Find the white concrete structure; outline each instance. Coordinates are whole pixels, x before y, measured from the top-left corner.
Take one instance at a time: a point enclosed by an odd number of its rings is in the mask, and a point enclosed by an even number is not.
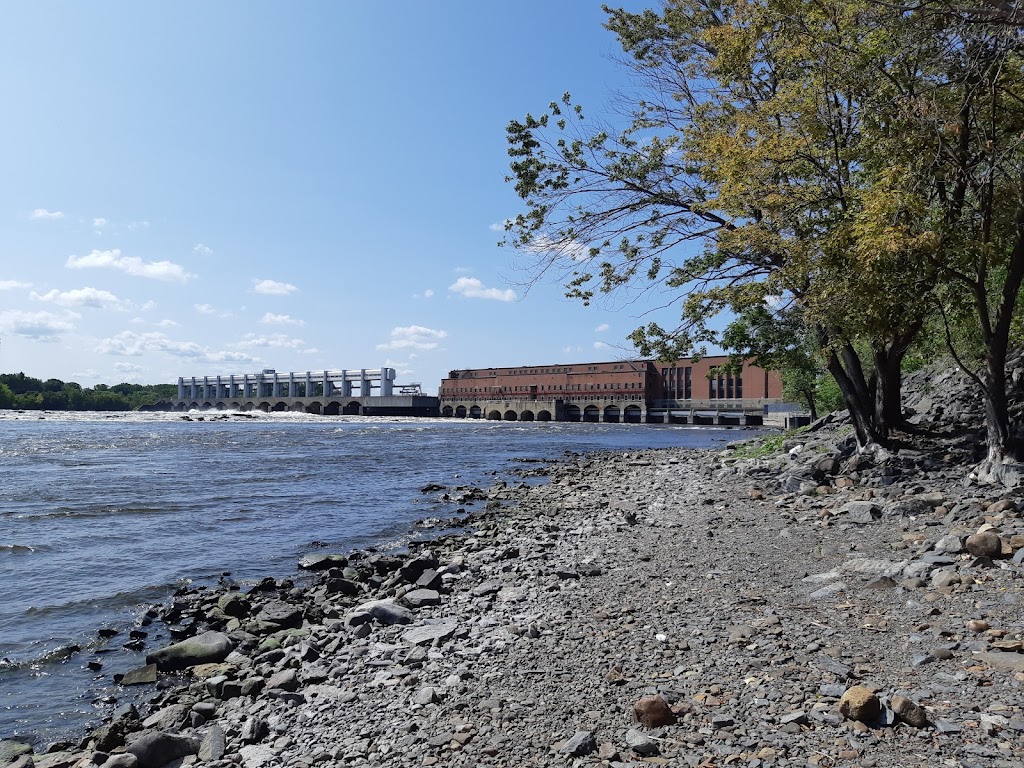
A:
[[[387,397],[392,396],[396,372],[393,368],[372,369],[312,371],[280,373],[272,369],[265,369],[259,373],[252,373],[195,377],[178,377],[178,400],[214,401],[229,399],[340,397]],[[358,395],[354,395],[354,389],[358,389]]]

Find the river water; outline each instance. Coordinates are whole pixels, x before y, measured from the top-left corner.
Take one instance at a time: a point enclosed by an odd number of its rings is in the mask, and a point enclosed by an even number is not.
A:
[[[239,581],[295,575],[297,559],[309,551],[344,552],[368,546],[395,548],[407,541],[418,518],[454,516],[456,509],[418,490],[426,484],[489,486],[516,467],[514,459],[554,459],[569,451],[618,450],[676,446],[708,447],[743,436],[736,430],[653,425],[546,423],[310,416],[299,414],[237,414],[186,421],[178,414],[45,414],[0,412],[0,731],[0,739],[14,737],[39,744],[76,736],[116,704],[139,694],[112,683],[111,675],[143,665],[145,652],[121,647],[148,606],[164,601],[181,585],[214,582],[226,572]],[[120,635],[104,642],[96,638],[98,627],[119,628]],[[146,642],[151,650],[163,640],[155,623]],[[103,661],[100,672],[85,668],[89,660]],[[65,658],[59,649],[71,645],[82,647]]]

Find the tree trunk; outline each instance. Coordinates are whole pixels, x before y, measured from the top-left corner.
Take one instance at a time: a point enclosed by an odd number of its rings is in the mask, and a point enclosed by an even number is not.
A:
[[[811,389],[802,391],[810,412],[810,417],[812,422],[817,421],[818,415],[816,407],[815,394],[814,390]]]
[[[893,429],[902,428],[905,424],[902,406],[902,362],[923,324],[923,319],[914,322],[910,328],[893,342],[875,350],[873,354],[874,377],[877,383],[874,394],[875,426],[879,434],[888,435]]]
[[[861,376],[860,386],[847,372],[837,354],[832,349],[826,349],[826,362],[827,368],[838,384],[853,423],[858,444],[863,447],[873,442],[879,442],[878,437],[874,430],[873,417],[870,401],[866,396],[867,390],[866,384]]]

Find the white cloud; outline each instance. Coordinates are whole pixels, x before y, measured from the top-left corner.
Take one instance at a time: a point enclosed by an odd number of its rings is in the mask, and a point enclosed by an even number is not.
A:
[[[256,293],[268,295],[289,295],[299,289],[297,287],[289,283],[280,282],[268,279],[253,279],[253,289]]]
[[[610,330],[610,325],[606,323],[602,323],[595,327],[594,331],[598,333],[602,333],[606,332]]]
[[[64,213],[61,211],[50,211],[44,208],[37,208],[31,212],[30,217],[32,219],[45,220],[52,220],[64,218]]]
[[[140,317],[136,317],[132,318],[131,323],[136,324],[144,324],[145,322],[144,318]]]
[[[590,258],[590,250],[587,245],[576,240],[558,241],[546,235],[541,235],[534,239],[529,245],[524,248],[526,252],[567,258],[577,262],[583,262]]]
[[[287,335],[282,333],[276,333],[268,335],[260,335],[249,333],[244,336],[237,346],[248,348],[255,347],[295,349],[296,350],[306,347],[306,342],[297,338],[292,338]]]
[[[460,274],[468,274],[474,271],[470,268],[461,266],[458,266],[453,269],[453,273]]]
[[[609,350],[613,348],[608,344],[602,341],[595,341],[593,344],[593,348],[596,350]]]
[[[463,296],[467,298],[475,298],[511,302],[517,298],[515,291],[508,289],[488,288],[477,278],[461,277],[449,287],[449,291]]]
[[[94,369],[85,369],[87,370],[72,373],[71,375],[73,380],[90,380],[97,381],[101,379],[101,374]]]
[[[137,257],[122,256],[119,248],[105,251],[94,250],[85,256],[70,255],[65,266],[72,269],[97,268],[113,269],[134,276],[172,282],[186,283],[197,275],[186,272],[182,266],[169,261],[145,262]]]
[[[435,292],[431,289],[426,289],[423,294],[425,298],[432,298],[435,294]]]
[[[204,315],[212,315],[216,314],[216,309],[212,305],[208,304],[194,304],[194,308],[197,313]]]
[[[25,282],[14,280],[0,280],[0,290],[5,290],[24,289],[31,288],[33,284],[30,282]]]
[[[213,249],[200,242],[195,245],[193,249],[193,252],[201,256],[212,256],[214,253]]]
[[[390,341],[376,346],[376,350],[401,350],[405,349],[432,350],[438,348],[440,340],[446,338],[448,334],[443,330],[433,329],[423,326],[414,325],[403,327],[394,327],[390,333]]]
[[[411,376],[416,372],[407,366],[410,364],[387,359],[384,363],[384,367],[395,368],[397,376]]]
[[[5,310],[0,313],[0,331],[10,333],[39,341],[55,342],[61,334],[73,331],[74,327],[69,318],[77,317],[72,312],[63,317],[50,312],[43,311],[37,312],[29,312],[18,310]]]
[[[61,292],[55,288],[42,295],[34,291],[29,296],[33,300],[53,303],[65,307],[87,307],[99,309],[109,309],[124,311],[134,308],[132,302],[120,299],[115,295],[107,291],[88,287]]]
[[[131,382],[137,382],[141,380],[143,369],[139,366],[132,363],[118,362],[114,364],[114,369],[119,375],[122,381]]]
[[[163,319],[155,324],[158,327],[179,327],[180,323],[170,319]]]
[[[102,217],[95,217],[92,222],[92,226],[96,229],[100,229],[107,225],[108,220]]]
[[[267,324],[288,325],[301,326],[305,325],[305,321],[297,318],[294,318],[287,314],[277,314],[268,312],[261,318],[260,322]]]
[[[260,359],[246,353],[227,350],[212,350],[194,342],[176,341],[159,332],[150,332],[139,334],[132,331],[124,331],[114,336],[101,340],[95,350],[100,353],[133,357],[155,352],[165,353],[173,356],[202,362],[217,363],[245,363],[252,364],[262,362]]]

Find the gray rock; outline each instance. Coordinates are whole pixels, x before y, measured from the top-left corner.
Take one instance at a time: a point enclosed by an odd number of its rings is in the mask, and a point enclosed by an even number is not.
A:
[[[266,683],[266,690],[281,690],[289,692],[293,692],[297,690],[299,686],[299,681],[297,673],[295,669],[286,669],[273,674]]]
[[[581,757],[590,754],[598,748],[592,731],[581,730],[576,732],[560,749],[559,752],[565,754],[576,757]]]
[[[446,623],[427,625],[409,630],[402,635],[402,641],[412,645],[426,645],[434,642],[448,639],[456,632],[457,626],[454,622]]]
[[[282,628],[298,628],[302,625],[303,608],[280,600],[271,600],[264,604],[256,615],[259,620],[265,622],[276,625]]]
[[[417,691],[411,698],[412,703],[424,706],[431,704],[440,703],[441,698],[436,688],[432,687],[424,687]]]
[[[160,731],[143,731],[137,734],[131,734],[125,751],[137,757],[139,768],[160,768],[173,761],[191,755],[197,754],[199,749],[199,742],[195,739]]]
[[[226,748],[226,740],[224,731],[219,725],[213,724],[202,740],[198,753],[200,761],[208,762],[212,760],[218,760],[224,755]]]
[[[413,615],[409,609],[396,603],[392,600],[376,600],[359,605],[354,613],[367,614],[380,623],[385,625],[404,624],[412,623]]]
[[[0,741],[0,765],[12,762],[23,755],[27,755],[32,753],[33,749],[31,745],[26,743],[6,739]]]
[[[153,662],[143,667],[132,670],[124,674],[120,682],[124,686],[144,684],[155,683],[157,679],[157,665]]]
[[[332,568],[344,568],[348,563],[348,559],[345,555],[339,554],[309,554],[302,557],[299,561],[298,566],[303,569],[316,571],[325,570]]]
[[[999,671],[1010,672],[1024,672],[1024,654],[1009,652],[980,652],[974,654],[974,659],[983,663]]]
[[[961,583],[961,578],[955,571],[946,569],[940,569],[933,572],[931,578],[931,582],[932,586],[939,588],[954,586]]]
[[[947,535],[938,540],[933,548],[937,552],[949,554],[958,554],[964,551],[964,541],[963,537],[956,535]]]
[[[220,662],[233,650],[233,643],[227,635],[219,632],[206,632],[151,653],[146,658],[147,664],[156,664],[161,671],[172,671],[184,669],[201,664]]]
[[[876,503],[868,501],[855,501],[846,503],[839,509],[839,513],[844,515],[844,520],[857,524],[868,524],[874,522],[882,517],[882,509]]]
[[[437,591],[429,589],[415,589],[405,594],[401,599],[404,603],[413,608],[437,605],[441,603],[441,599],[440,595]]]
[[[277,761],[277,756],[273,749],[265,745],[249,745],[242,747],[239,751],[243,765],[247,768],[262,768]]]
[[[138,765],[138,759],[134,754],[128,753],[117,753],[108,756],[102,765],[106,768],[136,768]]]
[[[188,715],[189,707],[183,704],[173,704],[163,708],[152,714],[143,721],[143,728],[165,731],[176,730],[184,723]]]
[[[642,732],[631,728],[625,733],[624,740],[626,746],[636,753],[643,756],[653,756],[658,754],[660,750],[656,741]]]

